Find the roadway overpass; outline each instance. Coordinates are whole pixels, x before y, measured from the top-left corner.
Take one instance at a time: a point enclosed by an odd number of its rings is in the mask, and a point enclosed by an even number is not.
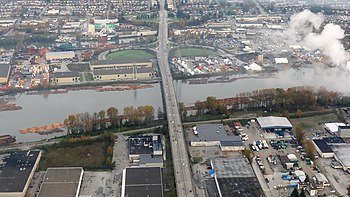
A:
[[[186,141],[184,137],[181,120],[178,108],[178,105],[175,93],[175,90],[168,61],[168,56],[169,52],[167,44],[168,44],[168,35],[167,12],[164,8],[164,0],[160,0],[160,9],[159,14],[160,20],[159,25],[158,40],[159,44],[158,46],[157,53],[158,63],[161,75],[162,81],[162,89],[164,102],[165,106],[165,110],[167,117],[170,140],[171,150],[173,161],[175,178],[177,195],[179,197],[194,197],[195,193],[192,181],[192,174],[186,147]]]

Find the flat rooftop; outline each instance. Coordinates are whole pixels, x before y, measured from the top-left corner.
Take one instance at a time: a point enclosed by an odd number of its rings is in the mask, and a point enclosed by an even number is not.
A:
[[[136,168],[126,168],[123,176],[126,180],[123,180],[123,188],[125,193],[123,197],[163,197],[163,190],[162,173],[161,168],[157,167],[138,167]]]
[[[80,185],[82,180],[83,172],[83,168],[81,167],[69,167],[65,168],[48,168],[42,184],[39,193],[38,197],[48,197],[46,196],[55,197],[70,197],[78,195],[80,189]]]
[[[0,64],[0,77],[7,77],[8,75],[8,73],[10,69],[10,64]]]
[[[260,185],[256,177],[249,177],[243,178],[218,178],[218,181],[222,197],[233,197],[231,196],[238,197],[258,197],[262,196],[260,188]]]
[[[241,142],[241,138],[238,136],[228,136],[223,126],[223,124],[198,124],[197,126],[196,124],[198,134],[197,136],[191,139],[191,141],[234,141]]]
[[[266,117],[258,117],[257,120],[262,129],[283,129],[287,128],[289,129],[293,127],[289,120],[285,117],[281,117],[270,116]]]
[[[129,154],[133,155],[136,154],[152,154],[154,149],[149,146],[153,144],[153,137],[151,136],[130,136],[128,139],[129,150]]]
[[[1,156],[2,162],[4,163],[3,167],[0,167],[0,192],[22,192],[25,188],[25,186],[31,174],[31,173],[35,171],[34,167],[37,160],[40,160],[40,151],[18,151],[7,154]]]
[[[240,155],[236,157],[226,158],[216,158],[212,160],[213,164],[213,167],[216,172],[217,178],[229,178],[250,177],[255,177],[255,175],[250,165],[248,160]]]

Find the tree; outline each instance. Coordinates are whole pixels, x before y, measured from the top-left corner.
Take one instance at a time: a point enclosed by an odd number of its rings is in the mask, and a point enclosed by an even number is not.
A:
[[[101,129],[106,129],[106,112],[103,110],[102,110],[98,113],[99,121],[99,122]]]
[[[249,162],[251,163],[253,158],[253,154],[249,149],[245,149],[243,150],[243,154],[247,159],[248,157]]]
[[[282,112],[282,116],[289,118],[290,117],[289,112],[288,110],[283,110]]]
[[[118,109],[115,108],[115,107],[111,107],[107,109],[107,117],[109,118],[109,122],[110,122],[112,128],[116,128],[116,127],[118,123]]]
[[[179,105],[179,111],[181,119],[182,120],[184,120],[185,119],[187,115],[187,111],[183,102],[179,102],[178,107]]]
[[[302,144],[304,135],[304,128],[300,125],[299,124],[295,127],[296,139],[299,144]]]
[[[77,123],[76,116],[74,115],[69,115],[64,121],[65,126],[66,124],[68,134],[74,134],[78,132],[77,127]]]
[[[301,118],[302,114],[302,112],[299,108],[295,114],[298,118]]]
[[[107,155],[112,156],[113,154],[113,147],[112,146],[108,146],[107,151]]]
[[[296,188],[294,188],[291,194],[291,197],[298,197],[299,195],[298,189]]]
[[[159,120],[164,119],[164,113],[161,108],[162,107],[158,107],[157,116]]]
[[[312,141],[310,140],[309,139],[306,143],[306,150],[305,150],[308,157],[312,159],[313,161],[315,158],[316,150],[314,145]]]
[[[305,190],[302,189],[298,197],[306,197]]]

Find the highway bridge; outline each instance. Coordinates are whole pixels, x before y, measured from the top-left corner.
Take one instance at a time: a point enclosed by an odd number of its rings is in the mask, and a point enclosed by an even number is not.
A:
[[[160,0],[160,8],[159,15],[160,19],[159,26],[158,39],[157,58],[162,80],[162,89],[164,102],[166,107],[165,111],[167,116],[168,125],[170,140],[171,150],[173,161],[175,178],[177,195],[179,197],[194,197],[195,193],[192,181],[192,174],[186,147],[186,140],[185,140],[180,116],[172,77],[171,72],[168,61],[168,56],[169,52],[168,47],[168,33],[167,12],[164,8],[164,0]]]

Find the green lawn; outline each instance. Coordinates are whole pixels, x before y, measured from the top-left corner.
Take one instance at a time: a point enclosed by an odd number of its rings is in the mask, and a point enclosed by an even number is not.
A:
[[[191,57],[202,56],[217,55],[217,52],[213,50],[202,48],[180,48],[182,49],[178,49],[173,52],[173,56],[180,57]]]
[[[155,55],[147,51],[143,50],[121,50],[123,51],[119,51],[113,52],[108,54],[106,58],[109,60],[135,60],[146,59],[150,59],[155,58]]]
[[[46,150],[43,153],[42,157],[40,161],[40,170],[45,170],[49,167],[70,167],[81,166],[87,169],[101,169],[105,168],[105,163],[107,155],[106,150],[108,146],[108,142],[95,141],[90,144],[80,145],[75,145],[67,147],[61,147],[59,148],[55,146],[48,146]]]
[[[90,69],[89,64],[87,63],[80,64],[74,63],[70,63],[72,64],[68,64],[67,67],[70,71],[85,72],[89,71]]]
[[[294,125],[301,125],[303,128],[308,129],[321,129],[323,125],[322,123],[329,122],[337,122],[339,121],[337,116],[333,113],[329,113],[329,114],[320,115],[310,116],[311,117],[294,118],[290,119],[291,123]]]

